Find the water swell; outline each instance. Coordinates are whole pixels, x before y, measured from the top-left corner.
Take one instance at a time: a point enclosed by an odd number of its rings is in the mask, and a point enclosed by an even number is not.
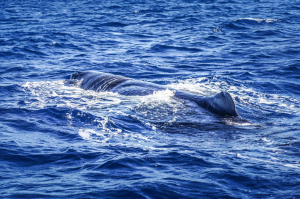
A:
[[[142,1],[135,0],[112,2],[102,2],[94,0],[72,1],[5,1],[1,2],[0,51],[0,153],[0,194],[5,198],[152,198],[274,198],[299,197],[299,109],[299,46],[297,42],[299,35],[299,3],[288,1],[199,1]],[[88,71],[89,70],[117,74],[141,81],[151,82],[205,96],[211,96],[223,91],[229,91],[233,96],[240,114],[239,118],[219,117],[200,108],[195,104],[175,99],[172,91],[165,89],[147,96],[127,96],[109,92],[110,85],[95,85],[100,92],[82,90],[79,82],[67,80],[74,71]],[[90,83],[97,79],[92,78],[85,83]]]
[[[181,51],[196,52],[201,52],[201,50],[196,48],[192,48],[178,47],[173,46],[161,45],[153,45],[155,46],[151,47],[151,50],[158,51],[163,51],[161,52],[169,50]]]

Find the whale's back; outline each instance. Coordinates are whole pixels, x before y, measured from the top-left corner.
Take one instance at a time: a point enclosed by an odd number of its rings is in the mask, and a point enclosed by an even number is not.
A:
[[[97,92],[104,91],[109,91],[118,85],[130,79],[122,76],[114,75],[105,73],[93,72],[76,72],[71,75],[71,79],[76,79],[80,81],[79,85],[82,89],[89,90],[93,90]]]
[[[71,75],[71,79],[75,79],[79,81],[79,87],[86,90],[93,90],[97,92],[106,91],[116,92],[122,95],[126,95],[135,96],[133,95],[142,96],[152,94],[156,91],[167,89],[166,87],[148,82],[139,81],[129,78],[121,76],[115,75],[99,72],[76,72]],[[167,88],[174,91],[175,91],[175,97],[192,101],[196,102],[200,106],[220,115],[238,116],[234,100],[228,92],[222,92],[212,97],[205,97],[183,91],[176,90],[171,88]]]

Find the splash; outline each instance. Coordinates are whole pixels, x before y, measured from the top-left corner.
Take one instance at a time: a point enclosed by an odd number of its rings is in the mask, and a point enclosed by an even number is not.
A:
[[[101,109],[117,105],[123,100],[120,97],[117,93],[105,92],[96,92],[88,90],[88,91],[81,89],[77,87],[72,87],[65,83],[62,79],[61,81],[52,81],[32,82],[28,82],[23,85],[23,90],[28,93],[31,93],[27,100],[29,102],[34,98],[37,102],[31,103],[26,103],[29,108],[45,108],[49,106],[61,107],[65,107],[70,108],[81,110],[92,109]]]
[[[300,115],[300,102],[292,96],[279,94],[268,94],[255,90],[250,82],[231,81],[223,80],[222,77],[215,77],[211,78],[205,77],[203,78],[193,78],[185,80],[181,80],[176,83],[174,83],[167,85],[173,88],[183,90],[194,93],[204,96],[212,96],[222,91],[228,91],[233,97],[238,107],[243,109],[248,112],[258,112],[258,114],[263,114],[276,112],[277,113],[283,113],[295,115]]]
[[[240,18],[235,20],[236,21],[255,21],[259,23],[265,22],[266,23],[280,22],[278,21],[280,20],[274,19],[268,19],[254,18]]]

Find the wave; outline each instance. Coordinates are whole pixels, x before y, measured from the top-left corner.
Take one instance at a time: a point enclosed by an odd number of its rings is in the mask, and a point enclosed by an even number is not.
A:
[[[240,19],[236,19],[235,22],[237,22],[246,24],[255,25],[263,23],[271,23],[280,22],[280,20],[276,19],[269,19],[253,18],[238,18]]]
[[[165,51],[172,50],[179,51],[194,52],[201,52],[202,50],[198,48],[181,47],[177,46],[173,46],[165,45],[157,44],[151,47],[152,52],[153,51]]]

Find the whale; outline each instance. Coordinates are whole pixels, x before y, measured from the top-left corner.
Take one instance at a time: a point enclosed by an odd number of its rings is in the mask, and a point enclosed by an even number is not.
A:
[[[232,97],[228,92],[224,91],[219,93],[214,96],[208,97],[202,96],[192,93],[175,89],[162,85],[156,84],[149,82],[137,80],[130,78],[118,75],[111,74],[102,72],[92,71],[77,71],[72,74],[70,78],[72,81],[76,81],[78,86],[83,89],[88,90],[92,90],[96,92],[112,92],[127,96],[141,96],[150,95],[158,91],[169,89],[175,93],[173,97],[194,102],[199,106],[209,111],[219,115],[226,116],[231,116],[235,117],[240,115],[237,112],[235,103]]]

